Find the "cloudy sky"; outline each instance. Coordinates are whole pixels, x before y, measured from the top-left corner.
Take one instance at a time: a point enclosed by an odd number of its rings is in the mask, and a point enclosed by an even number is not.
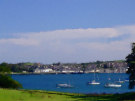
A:
[[[79,63],[82,62],[90,62],[99,60],[103,61],[108,60],[115,60],[124,59],[130,53],[131,47],[131,43],[135,41],[135,14],[134,12],[135,8],[134,3],[135,5],[135,0],[0,0],[0,62],[16,63],[21,62],[39,62],[47,64],[57,62],[61,62],[65,63],[70,62],[70,63],[75,62]]]

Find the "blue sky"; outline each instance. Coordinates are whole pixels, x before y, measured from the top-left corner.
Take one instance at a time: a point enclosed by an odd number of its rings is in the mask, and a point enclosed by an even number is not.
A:
[[[135,12],[134,14],[135,5],[134,7],[135,1],[133,0],[11,0],[0,0],[0,17],[1,21],[0,26],[0,35],[1,33],[4,37],[8,37],[11,35],[4,35],[8,33],[9,33],[32,32],[36,32],[50,30],[64,29],[77,28],[88,28],[107,27],[111,27],[119,25],[127,25],[134,24],[135,22]]]
[[[17,62],[27,62],[25,61],[36,62],[48,63],[57,62],[84,62],[100,60],[108,60],[123,59],[130,51],[130,44],[135,40],[131,38],[134,36],[135,14],[134,12],[135,8],[134,3],[135,5],[135,0],[0,0],[0,47],[3,49],[0,51],[1,61],[10,62],[12,63]],[[108,46],[112,45],[114,49],[113,51],[109,50],[111,52],[106,52],[106,48],[112,49]],[[103,53],[101,57],[98,51],[99,49]],[[15,52],[16,56],[13,58],[12,54]],[[111,56],[108,56],[113,53],[117,55]],[[127,51],[125,50],[122,53],[122,49],[127,49]],[[56,38],[51,39],[54,35]],[[65,36],[70,37],[65,39]],[[108,37],[104,37],[105,34]],[[93,45],[97,45],[97,48]],[[114,44],[118,43],[116,46]],[[121,49],[118,48],[121,46]],[[112,35],[111,37],[108,35]],[[128,43],[125,45],[123,44]],[[50,41],[47,40],[50,39]]]

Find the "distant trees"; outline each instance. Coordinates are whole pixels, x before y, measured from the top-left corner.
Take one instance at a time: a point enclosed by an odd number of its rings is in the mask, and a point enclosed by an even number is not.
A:
[[[53,63],[53,65],[61,66],[60,65],[62,64],[59,62],[57,63]]]
[[[9,73],[10,73],[10,68],[9,68],[7,63],[4,63],[0,64],[0,74]]]
[[[18,82],[12,79],[10,75],[9,76],[10,70],[9,65],[7,63],[4,63],[0,64],[0,88],[22,88],[22,85]]]
[[[129,79],[129,88],[132,89],[134,88],[135,84],[135,43],[132,43],[132,50],[131,54],[129,54],[126,58],[126,62],[127,62],[129,67],[127,73],[130,74]]]
[[[84,74],[86,69],[86,64],[84,63],[80,64],[82,65],[82,70]]]
[[[29,64],[31,63],[27,64],[29,63],[20,63],[16,64],[8,64],[9,67],[12,72],[22,73],[23,71],[32,72],[33,72],[33,71],[37,66],[34,67],[34,64]]]

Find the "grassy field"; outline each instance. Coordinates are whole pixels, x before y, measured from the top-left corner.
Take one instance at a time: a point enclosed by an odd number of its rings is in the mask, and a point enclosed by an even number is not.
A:
[[[0,101],[132,101],[130,100],[135,101],[135,93],[131,93],[119,94],[101,94],[103,95],[89,94],[85,95],[81,94],[74,94],[68,93],[52,92],[36,90],[16,90],[4,89],[0,89]]]

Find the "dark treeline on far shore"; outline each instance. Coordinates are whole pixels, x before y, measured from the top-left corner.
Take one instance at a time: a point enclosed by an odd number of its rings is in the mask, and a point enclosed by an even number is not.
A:
[[[33,73],[37,74],[44,73],[91,73],[95,72],[102,73],[124,73],[126,72],[128,67],[126,62],[123,60],[119,60],[115,61],[100,61],[85,63],[59,63],[61,62],[50,64],[33,63],[28,62],[24,63],[19,63],[13,64],[5,63],[4,61],[4,65],[5,64],[11,69],[12,73]],[[1,66],[3,63],[0,64]]]

